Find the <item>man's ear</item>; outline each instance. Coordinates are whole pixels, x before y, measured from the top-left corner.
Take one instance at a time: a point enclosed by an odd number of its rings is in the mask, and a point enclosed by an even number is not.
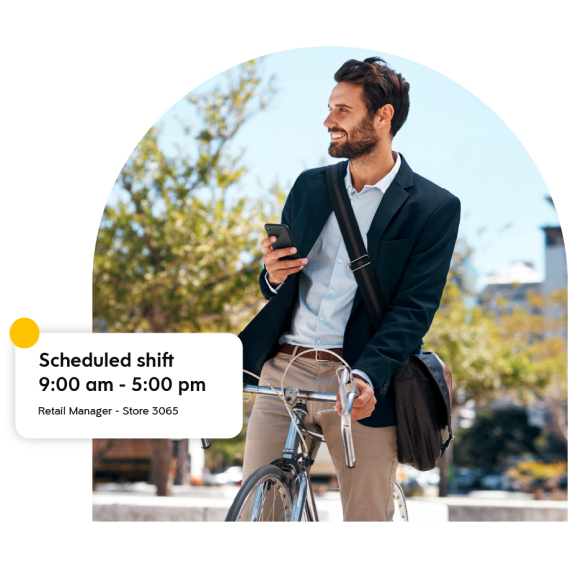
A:
[[[380,129],[382,129],[388,126],[390,131],[390,124],[394,115],[394,107],[390,104],[385,104],[380,108],[376,111],[375,118],[375,126]]]

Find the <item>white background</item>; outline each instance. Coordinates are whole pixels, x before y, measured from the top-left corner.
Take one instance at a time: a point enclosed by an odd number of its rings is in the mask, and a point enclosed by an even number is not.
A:
[[[41,441],[21,439],[14,427],[14,354],[8,335],[10,324],[19,317],[32,317],[44,332],[88,332],[91,328],[91,282],[94,245],[102,211],[121,167],[142,135],[172,104],[208,78],[247,59],[281,50],[310,46],[343,45],[380,50],[416,61],[452,78],[485,102],[512,128],[539,167],[564,223],[568,210],[565,175],[567,142],[565,17],[561,1],[391,2],[265,2],[20,2],[4,3],[0,20],[2,64],[2,224],[2,378],[0,382],[2,458],[0,476],[3,545],[0,553],[13,565],[79,566],[112,565],[148,566],[168,562],[197,565],[269,565],[291,550],[289,533],[302,531],[304,544],[321,565],[425,565],[436,564],[529,566],[546,562],[560,547],[561,525],[480,525],[328,526],[282,528],[196,524],[91,524],[91,445],[89,441]]]
[[[16,349],[16,429],[23,437],[44,439],[129,438],[233,438],[241,432],[243,423],[242,367],[242,343],[236,335],[225,333],[131,333],[125,334],[41,333],[38,342],[28,349]],[[92,359],[103,360],[106,351],[108,358],[116,357],[118,366],[66,366],[61,353],[72,362],[74,356],[80,363],[91,354]],[[71,414],[70,409],[109,409],[111,414],[99,416]],[[40,408],[65,408],[65,415],[39,413]],[[147,414],[123,413],[125,408],[146,409]],[[112,388],[97,389],[100,381],[111,382]],[[202,381],[203,385],[191,390],[192,381]],[[172,411],[154,414],[154,407]],[[49,384],[45,390],[40,381],[47,377]],[[87,390],[88,382],[94,382],[95,390]],[[137,366],[141,360],[145,367]]]

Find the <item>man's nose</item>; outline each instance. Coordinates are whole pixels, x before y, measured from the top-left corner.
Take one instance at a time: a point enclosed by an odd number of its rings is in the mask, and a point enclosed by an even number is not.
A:
[[[323,126],[327,128],[331,128],[337,125],[337,122],[333,116],[333,112],[330,112],[326,118],[323,124]]]

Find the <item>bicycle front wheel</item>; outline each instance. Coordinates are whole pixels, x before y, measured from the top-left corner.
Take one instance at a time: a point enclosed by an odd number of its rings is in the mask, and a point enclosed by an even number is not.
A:
[[[226,518],[226,522],[248,521],[253,522],[290,522],[291,518],[292,504],[289,488],[289,480],[285,473],[275,465],[266,465],[257,470],[243,483],[230,508]]]

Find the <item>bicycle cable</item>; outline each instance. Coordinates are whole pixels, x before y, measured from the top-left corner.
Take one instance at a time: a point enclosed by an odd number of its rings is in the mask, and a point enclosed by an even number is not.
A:
[[[292,409],[286,400],[284,393],[284,381],[289,368],[298,357],[312,351],[327,352],[332,354],[340,360],[349,371],[351,374],[351,368],[345,360],[335,352],[325,349],[317,349],[313,348],[313,349],[306,350],[293,356],[286,368],[281,379],[281,394],[265,380],[250,372],[245,370],[242,371],[265,383],[283,402],[294,426],[300,437],[305,452],[308,453],[308,449],[306,441],[295,420],[295,416]],[[339,382],[340,378],[338,372],[341,367],[338,367],[335,371]]]

